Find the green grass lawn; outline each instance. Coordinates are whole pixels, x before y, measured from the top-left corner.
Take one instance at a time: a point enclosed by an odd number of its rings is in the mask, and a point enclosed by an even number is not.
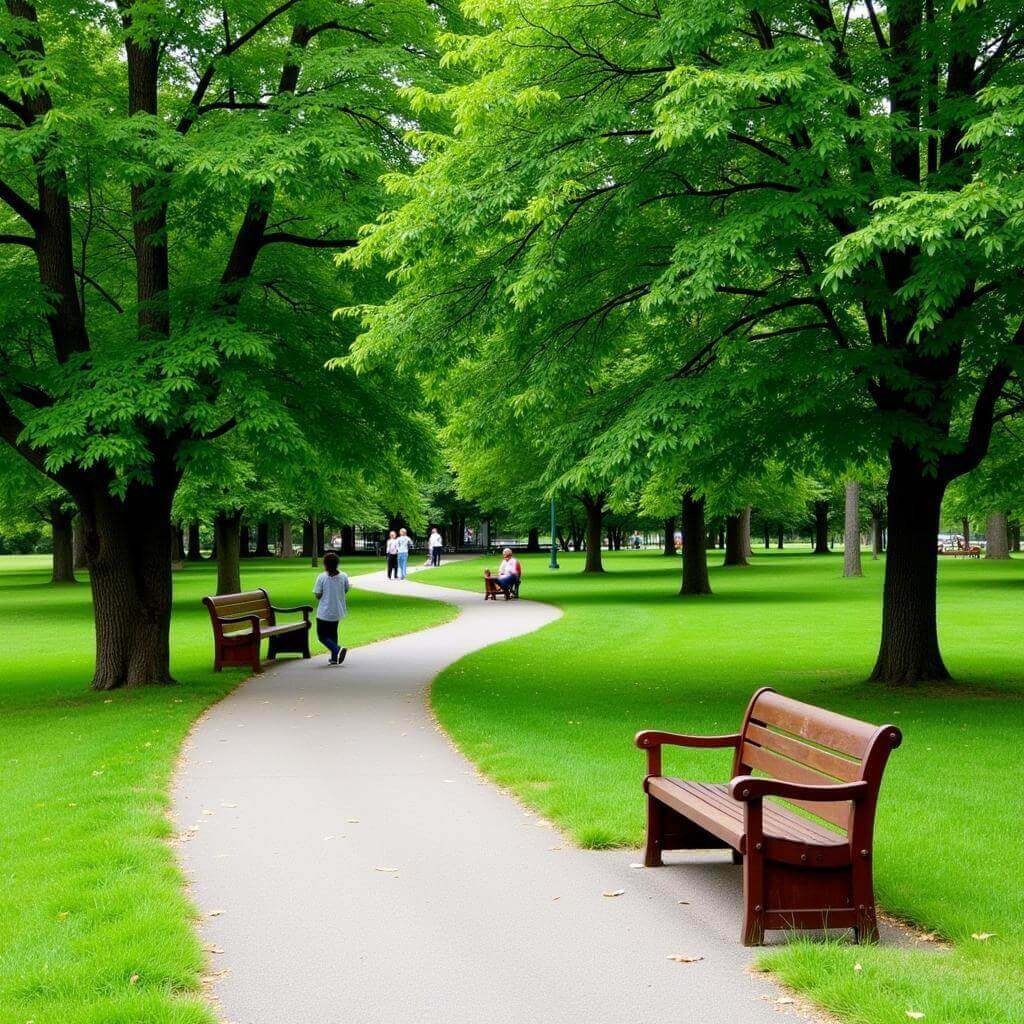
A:
[[[202,711],[233,688],[247,674],[241,670],[212,673],[212,627],[199,599],[214,588],[215,566],[191,565],[176,573],[172,668],[181,686],[97,694],[88,690],[94,652],[88,584],[50,586],[46,557],[2,557],[0,567],[0,768],[0,1024],[206,1024],[215,1018],[201,996],[200,979],[207,962],[192,927],[192,911],[169,846],[168,791],[171,770],[185,734]],[[353,590],[341,638],[350,647],[451,619],[455,610],[440,603]],[[242,562],[243,585],[267,587],[275,604],[309,603],[314,573],[306,560],[253,560]],[[351,560],[343,567],[353,575],[381,567],[380,562]]]
[[[677,560],[646,552],[621,552],[608,557],[605,576],[583,576],[580,557],[563,555],[561,571],[549,571],[546,555],[525,558],[523,595],[561,605],[565,617],[533,634],[467,657],[438,677],[431,696],[439,719],[464,752],[490,776],[568,830],[583,846],[639,845],[643,829],[643,755],[632,746],[633,733],[642,726],[697,733],[735,732],[751,692],[761,685],[876,723],[895,722],[906,736],[887,767],[876,831],[876,889],[881,906],[951,940],[950,952],[914,952],[831,943],[797,943],[763,957],[768,968],[847,1020],[867,1024],[906,1024],[909,1009],[931,1024],[1020,1024],[1024,1019],[1024,838],[1019,790],[1024,719],[1024,562],[943,561],[940,568],[940,627],[944,653],[957,684],[915,691],[889,691],[867,682],[879,636],[882,563],[866,559],[863,579],[843,580],[841,557],[788,552],[756,556],[750,568],[723,568],[712,552],[712,597],[679,599]],[[725,779],[730,765],[723,753],[666,749],[666,771],[698,778]],[[481,562],[473,561],[436,570],[429,582],[480,590]],[[971,938],[983,931],[995,934],[985,942]]]

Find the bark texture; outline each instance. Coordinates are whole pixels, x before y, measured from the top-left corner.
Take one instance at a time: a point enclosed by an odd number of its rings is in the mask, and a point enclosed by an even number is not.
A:
[[[588,573],[599,573],[603,572],[601,539],[604,510],[604,494],[593,495],[585,492],[580,498],[586,513],[586,560],[583,572]]]
[[[845,488],[844,549],[844,577],[862,577],[860,541],[860,484],[855,481],[849,481]]]
[[[240,570],[240,543],[241,511],[219,512],[214,521],[214,527],[218,556],[217,595],[240,593],[241,589]]]
[[[814,502],[815,522],[815,544],[813,554],[826,554],[830,552],[828,541],[828,525],[829,505],[828,501],[821,500]]]
[[[84,529],[80,515],[76,515],[72,525],[73,543],[73,566],[76,571],[81,570],[86,570],[88,566],[85,546]]]
[[[74,513],[63,509],[60,503],[51,503],[48,516],[52,532],[53,549],[51,582],[56,584],[75,583],[73,528]]]
[[[741,541],[745,558],[749,559],[753,556],[753,552],[751,534],[751,525],[752,507],[748,505],[741,511]]]
[[[256,544],[254,554],[257,557],[269,557],[271,553],[269,545],[269,525],[266,520],[262,520],[257,524],[256,535]]]
[[[290,519],[284,518],[281,523],[278,549],[277,553],[278,557],[287,558],[292,557],[294,553],[292,535],[292,523]]]
[[[887,491],[888,523],[888,547],[883,598],[882,633],[879,652],[871,679],[892,686],[908,686],[924,681],[941,681],[949,678],[938,644],[936,614],[937,539],[942,499],[945,487],[914,455],[901,445],[895,445],[890,453],[890,472]]]
[[[872,541],[872,559],[876,561],[884,549],[884,506],[874,504],[870,506],[871,519]]]
[[[252,553],[250,549],[251,543],[251,533],[249,523],[244,523],[240,525],[238,537],[239,556],[242,558],[252,557]]]
[[[688,491],[683,497],[682,508],[682,577],[680,595],[706,595],[712,593],[708,572],[706,546],[707,536],[705,520],[705,498],[695,498],[692,492]]]
[[[123,498],[110,495],[109,482],[100,476],[73,494],[82,514],[86,556],[89,562],[96,637],[96,665],[92,686],[99,690],[174,682],[169,669],[169,633],[172,594],[171,567],[172,528],[170,514],[177,481],[177,472],[159,461],[154,467],[154,482],[150,485],[131,484]]]
[[[675,536],[676,521],[675,517],[667,517],[664,522],[664,537],[663,554],[668,557],[674,557],[676,553],[675,546]]]
[[[1007,516],[1002,512],[988,516],[986,523],[986,550],[985,555],[986,559],[1006,560],[1010,558],[1007,522]]]
[[[528,531],[527,552],[536,553],[541,551],[539,536],[539,529],[533,528]]]
[[[746,541],[743,530],[743,513],[739,513],[725,517],[725,551],[724,566],[745,566],[749,565],[746,555]]]

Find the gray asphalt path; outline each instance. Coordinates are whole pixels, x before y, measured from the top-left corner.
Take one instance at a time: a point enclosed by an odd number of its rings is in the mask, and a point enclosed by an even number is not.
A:
[[[664,869],[637,870],[635,851],[597,853],[574,849],[551,826],[482,779],[437,728],[426,708],[425,690],[438,671],[467,653],[541,627],[559,617],[559,610],[531,601],[484,603],[480,594],[386,580],[378,573],[354,579],[356,587],[440,599],[460,606],[461,615],[449,624],[353,650],[342,668],[328,668],[325,657],[285,663],[247,682],[209,712],[195,727],[176,778],[173,807],[181,863],[191,881],[211,962],[210,988],[226,1023],[256,1024],[760,1024],[794,1012],[768,980],[746,970],[755,955],[738,944],[741,875],[722,853],[688,854]],[[701,958],[690,964],[669,960],[672,955]],[[637,804],[642,766],[637,754]]]

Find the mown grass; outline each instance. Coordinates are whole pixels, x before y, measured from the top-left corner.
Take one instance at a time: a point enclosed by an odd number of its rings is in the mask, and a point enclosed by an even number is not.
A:
[[[100,694],[89,692],[93,642],[88,584],[50,586],[45,557],[0,557],[0,844],[0,1024],[210,1024],[215,1017],[201,996],[200,979],[207,960],[192,928],[192,911],[169,846],[168,793],[171,770],[185,734],[202,711],[245,678],[242,669],[213,674],[211,628],[200,598],[214,587],[215,566],[191,564],[175,575],[172,668],[181,686]],[[350,613],[341,634],[350,647],[450,619],[455,611],[444,604],[356,590],[350,596]],[[314,570],[298,561],[254,560],[243,562],[243,585],[266,586],[276,604],[309,603]],[[344,567],[354,575],[380,567],[379,563],[354,561]]]
[[[678,598],[678,563],[659,554],[623,552],[608,557],[605,576],[583,576],[579,557],[563,556],[560,572],[547,569],[547,556],[526,557],[523,594],[564,607],[565,617],[535,633],[474,654],[451,667],[435,681],[432,698],[439,719],[461,748],[491,777],[568,830],[584,846],[639,845],[643,832],[642,754],[632,746],[632,734],[642,726],[697,733],[735,731],[750,693],[761,684],[875,723],[895,722],[906,736],[887,768],[876,832],[876,890],[882,907],[950,940],[950,952],[914,952],[885,947],[859,948],[840,943],[796,943],[763,956],[764,965],[823,1005],[856,1024],[897,1024],[920,1012],[928,1024],[1020,1024],[1024,1019],[1024,838],[1019,797],[1024,710],[1024,562],[944,561],[940,568],[940,629],[944,651],[955,685],[894,692],[866,682],[878,643],[882,562],[866,561],[863,579],[842,579],[841,557],[792,552],[760,554],[749,569],[723,568],[712,554],[714,597]],[[729,765],[721,752],[666,751],[666,770],[696,778],[725,779]],[[447,566],[431,575],[431,583],[479,589],[482,564],[477,561]]]

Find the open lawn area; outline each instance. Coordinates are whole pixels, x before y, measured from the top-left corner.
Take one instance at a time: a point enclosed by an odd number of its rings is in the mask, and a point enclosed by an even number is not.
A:
[[[88,687],[94,657],[88,582],[52,587],[47,557],[0,557],[0,762],[4,773],[0,809],[0,1024],[191,1024],[214,1019],[201,997],[200,978],[208,962],[191,926],[192,911],[169,846],[168,785],[175,758],[192,721],[245,677],[245,670],[212,672],[212,629],[200,597],[213,591],[216,564],[190,564],[175,574],[175,609],[172,627],[172,668],[181,686],[94,694]],[[353,591],[341,638],[350,647],[436,624],[453,616],[453,609],[440,603]],[[307,559],[249,560],[242,562],[243,586],[265,586],[277,605],[310,603],[314,572]],[[379,562],[346,560],[350,575],[381,568]]]
[[[487,773],[588,846],[639,845],[643,832],[643,754],[632,746],[633,733],[644,726],[691,733],[735,732],[751,692],[761,685],[874,723],[893,722],[905,733],[886,770],[876,831],[876,890],[881,907],[951,941],[952,951],[919,953],[836,943],[796,943],[763,955],[763,963],[814,999],[856,1024],[898,1024],[914,1012],[931,1024],[1017,1024],[1024,1019],[1024,838],[1016,782],[1020,777],[1020,738],[1024,731],[1024,559],[1001,562],[940,560],[939,633],[955,685],[893,691],[865,682],[877,651],[883,562],[866,560],[863,579],[842,579],[842,555],[817,556],[795,551],[756,555],[750,568],[723,568],[711,552],[713,597],[678,598],[678,561],[648,551],[606,554],[606,575],[581,575],[581,556],[561,555],[561,571],[548,570],[548,555],[525,557],[522,596],[558,604],[565,617],[533,634],[475,653],[442,673],[431,696],[438,718],[464,752]],[[666,748],[666,773],[721,781],[728,777],[730,753]],[[432,574],[429,582],[481,590],[481,569],[494,559],[452,564]]]

